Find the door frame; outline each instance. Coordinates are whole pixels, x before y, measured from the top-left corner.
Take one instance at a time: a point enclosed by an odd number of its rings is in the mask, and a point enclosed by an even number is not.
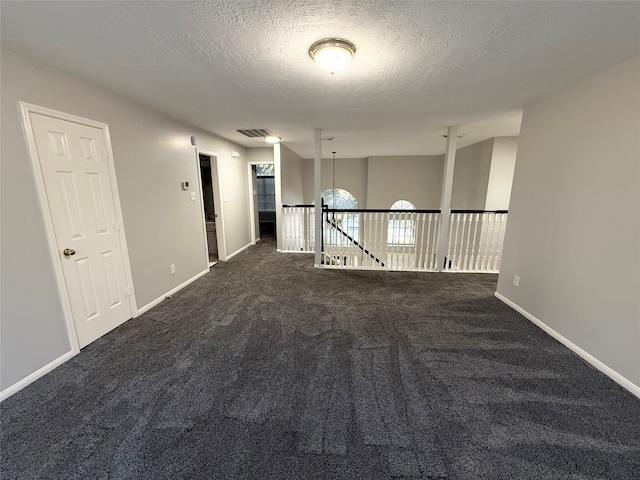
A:
[[[250,230],[252,238],[252,244],[255,244],[261,238],[255,228],[255,219],[259,216],[259,212],[255,200],[257,196],[253,194],[253,173],[252,168],[257,165],[269,165],[273,164],[275,167],[275,160],[270,161],[247,161],[248,175],[249,201],[249,207],[251,220],[250,225]],[[277,223],[278,212],[278,208],[276,203],[276,221]],[[277,185],[274,189],[277,190]]]
[[[56,240],[53,220],[47,195],[34,135],[30,114],[34,113],[61,120],[97,128],[101,130],[104,136],[108,168],[110,177],[111,191],[114,201],[116,218],[119,228],[118,237],[123,258],[124,269],[132,312],[132,319],[137,316],[137,303],[135,297],[131,267],[117,182],[109,127],[108,124],[33,104],[19,101],[19,105],[23,131],[25,138],[30,159],[40,207],[44,222],[47,242],[53,265],[56,282],[68,331],[68,335],[73,354],[77,354],[80,350],[73,318],[70,301],[59,252],[61,248]]]
[[[251,162],[247,162],[248,174],[249,203],[250,223],[250,232],[251,236],[252,244],[255,244],[260,238],[255,226],[258,213],[255,203],[255,198],[257,195],[257,189],[254,194],[253,173],[253,167],[262,163]]]
[[[200,162],[199,157],[201,154],[211,157],[210,165],[214,195],[214,212],[216,216],[216,237],[218,249],[218,255],[219,261],[226,261],[227,257],[226,238],[224,232],[224,219],[220,177],[219,172],[219,154],[211,151],[201,149],[196,146],[196,156],[198,163],[198,178],[199,192],[203,222],[204,239],[207,256],[207,265],[209,264],[208,249],[208,244],[206,228],[206,220],[204,212],[204,202],[202,182],[200,172]]]

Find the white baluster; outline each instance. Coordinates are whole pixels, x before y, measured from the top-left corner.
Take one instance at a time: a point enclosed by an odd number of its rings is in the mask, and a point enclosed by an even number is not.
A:
[[[500,225],[498,237],[497,250],[496,261],[494,270],[499,271],[501,263],[502,249],[504,234],[507,217],[507,213],[502,213],[500,217]]]
[[[425,250],[424,238],[425,228],[425,213],[416,214],[416,229],[415,233],[416,237],[416,269],[422,269]]]
[[[478,256],[477,253],[479,249],[478,240],[477,234],[480,215],[479,213],[473,213],[472,216],[473,234],[470,241],[471,245],[471,251],[469,261],[469,270],[474,271],[478,268],[476,264]],[[471,232],[471,225],[470,230]]]
[[[433,226],[433,233],[429,237],[429,268],[433,269],[437,268],[436,264],[436,260],[438,248],[439,230],[441,219],[441,214],[433,214],[429,213],[429,230],[431,230]]]
[[[452,219],[453,225],[453,235],[449,238],[451,238],[451,244],[452,248],[451,257],[448,259],[451,264],[450,269],[455,271],[457,262],[456,255],[456,251],[458,243],[458,231],[460,219],[461,214],[454,214]]]
[[[468,216],[468,223],[466,224],[467,230],[466,240],[465,253],[463,261],[463,270],[469,270],[469,260],[470,238],[472,226],[472,221],[473,215],[471,212]],[[465,214],[465,222],[467,219],[467,214]]]
[[[449,268],[449,263],[451,259],[452,234],[454,225],[454,221],[450,221],[449,228],[449,241],[447,247],[447,253],[444,265],[444,270],[448,270]]]
[[[495,247],[495,235],[497,228],[497,214],[493,213],[494,214],[490,214],[491,234],[490,242],[489,259],[487,265],[487,271],[491,271],[493,266]]]

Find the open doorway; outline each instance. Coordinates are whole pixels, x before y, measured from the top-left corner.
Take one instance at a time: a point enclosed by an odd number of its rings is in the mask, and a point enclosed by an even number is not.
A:
[[[214,192],[214,178],[212,164],[212,159],[210,155],[199,153],[199,159],[202,187],[203,203],[207,242],[208,248],[208,257],[210,266],[214,265],[219,261],[217,230],[218,230],[215,200],[216,196]]]
[[[275,189],[275,168],[273,163],[252,165],[252,175],[255,183],[256,197],[257,202],[254,208],[256,219],[257,230],[259,238],[271,237],[275,239],[276,235],[276,212]]]

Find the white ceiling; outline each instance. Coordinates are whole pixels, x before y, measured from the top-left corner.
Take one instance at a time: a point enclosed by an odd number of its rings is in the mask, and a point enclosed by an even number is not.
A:
[[[263,141],[247,139],[234,129],[266,128],[280,136],[285,144],[304,157],[313,157],[313,127],[336,139],[323,145],[323,152],[337,150],[337,157],[436,154],[444,152],[446,125],[460,124],[462,147],[493,136],[518,135],[523,105],[640,54],[640,2],[409,1],[373,0],[288,0],[118,2],[106,1],[60,2],[1,1],[1,45],[124,95],[245,146],[265,146]],[[333,35],[355,42],[357,51],[349,69],[332,76],[316,68],[307,51],[315,40]]]

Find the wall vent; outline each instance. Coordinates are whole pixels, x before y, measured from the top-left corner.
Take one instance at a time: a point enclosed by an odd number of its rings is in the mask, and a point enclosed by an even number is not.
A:
[[[236,131],[248,137],[253,138],[264,137],[269,136],[273,136],[273,133],[266,129],[237,129]]]

